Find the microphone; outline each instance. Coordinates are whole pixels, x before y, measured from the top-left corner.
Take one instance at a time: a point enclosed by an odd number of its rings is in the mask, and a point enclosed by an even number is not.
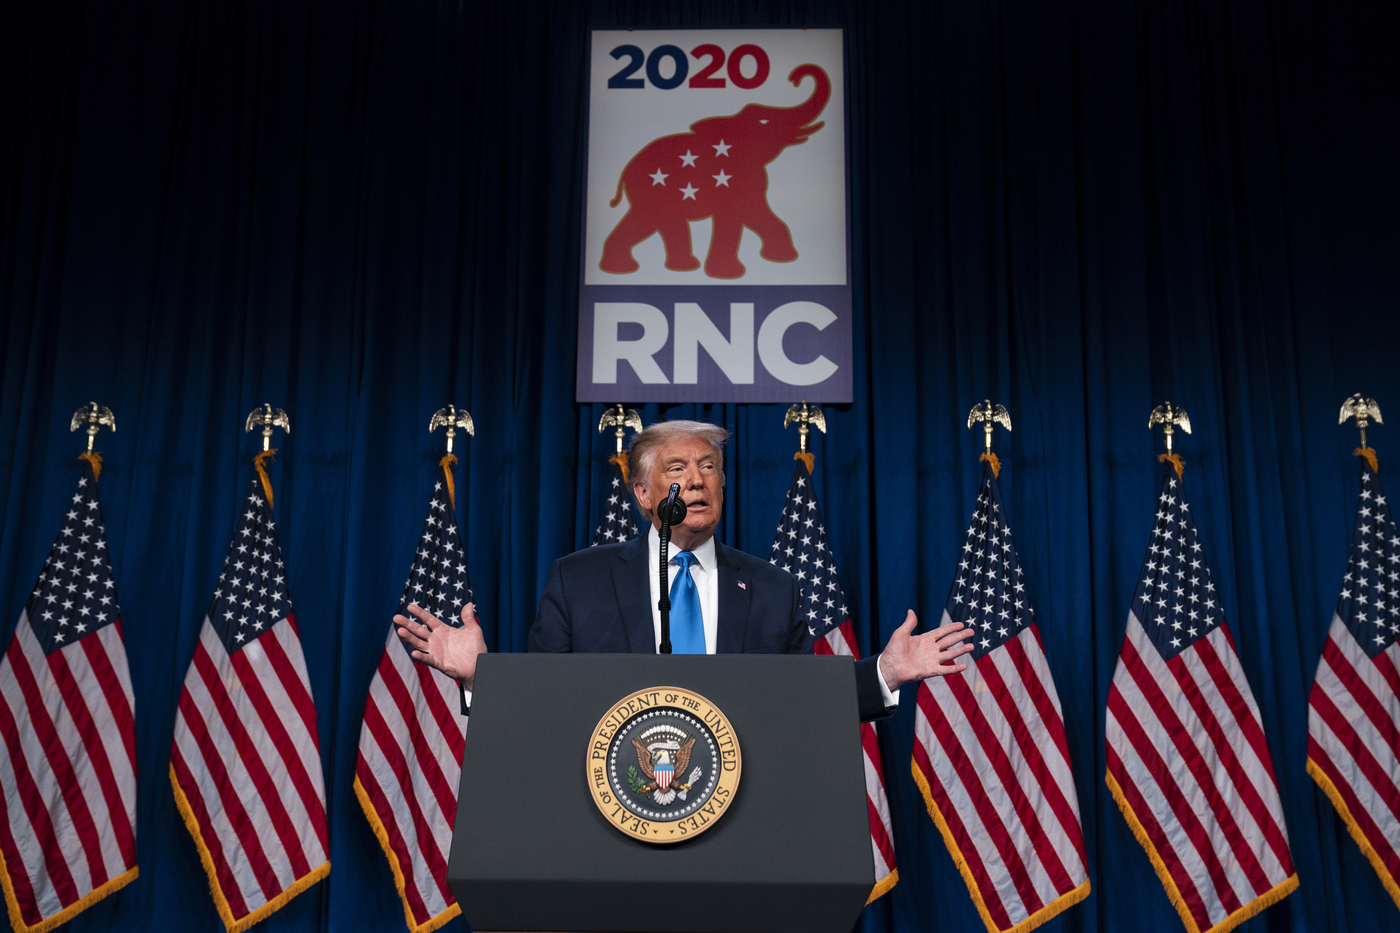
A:
[[[660,594],[658,602],[661,634],[659,648],[660,654],[672,654],[670,636],[669,613],[670,613],[668,552],[672,524],[683,521],[686,514],[686,506],[683,500],[679,498],[680,487],[678,483],[672,483],[667,498],[657,505],[657,515],[661,522],[659,533],[660,551]]]
[[[686,504],[679,496],[680,487],[678,483],[672,483],[667,497],[658,507],[658,515],[664,526],[679,524],[685,519],[687,512]]]

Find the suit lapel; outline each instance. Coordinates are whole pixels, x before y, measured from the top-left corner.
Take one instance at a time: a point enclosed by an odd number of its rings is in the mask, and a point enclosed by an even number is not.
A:
[[[619,560],[613,565],[613,580],[619,609],[632,653],[657,653],[655,627],[650,605],[650,581],[648,577],[649,551],[647,536],[646,532],[621,548]]]
[[[716,650],[717,654],[736,654],[741,652],[748,621],[752,583],[750,576],[741,570],[738,561],[733,558],[731,550],[716,541],[716,550],[718,569],[718,620]]]

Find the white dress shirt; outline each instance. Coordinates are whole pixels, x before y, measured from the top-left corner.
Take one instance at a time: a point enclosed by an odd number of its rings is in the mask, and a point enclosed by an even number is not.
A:
[[[712,537],[691,552],[696,557],[690,569],[699,593],[707,654],[714,655],[717,649],[718,615],[718,573],[716,544]],[[659,533],[654,525],[647,530],[649,587],[656,645],[658,653],[661,640],[661,625],[659,603],[660,588],[659,569],[660,550]],[[898,705],[898,695],[890,690],[877,663],[877,680],[886,708]],[[673,585],[681,567],[674,558],[679,549],[673,543],[668,550],[669,579]],[[470,707],[472,692],[463,687],[464,706]]]
[[[716,545],[713,536],[691,552],[696,557],[691,566],[691,574],[699,593],[705,637],[706,654],[716,654],[718,623],[718,574]],[[659,605],[660,589],[659,569],[660,553],[659,533],[654,525],[648,530],[648,561],[651,602],[654,630],[658,654],[661,641],[661,621]],[[877,680],[885,705],[889,707],[897,705],[898,697],[886,684],[882,671],[877,664]],[[679,549],[673,543],[668,550],[669,578],[672,586],[682,566],[674,559]]]
[[[718,611],[718,574],[716,545],[712,536],[692,552],[695,558],[689,569],[698,591],[702,615],[706,653],[713,655],[717,649]],[[659,570],[660,550],[659,533],[653,524],[648,531],[648,552],[649,582],[654,630],[658,653],[661,641],[660,588]],[[681,549],[672,542],[668,549],[669,579],[672,588],[682,568],[674,557]]]

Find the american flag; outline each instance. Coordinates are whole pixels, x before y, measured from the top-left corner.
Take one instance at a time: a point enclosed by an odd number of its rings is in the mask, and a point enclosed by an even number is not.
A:
[[[805,615],[815,654],[849,656],[859,660],[860,652],[832,556],[812,481],[804,463],[797,463],[770,555],[770,562],[796,575],[801,591],[801,611]],[[873,723],[862,723],[861,728],[869,818],[876,882],[868,901],[873,901],[892,888],[898,879],[890,813],[877,734]]]
[[[988,931],[1031,930],[1089,895],[1086,855],[1061,708],[1042,645],[995,476],[987,466],[941,623],[962,622],[973,630],[967,670],[926,680],[918,687],[912,773]]]
[[[1392,898],[1400,904],[1400,698],[1400,547],[1400,538],[1379,478],[1363,462],[1361,488],[1348,567],[1309,699],[1309,737],[1307,770],[1331,800],[1355,840],[1371,862]]]
[[[199,851],[219,913],[230,933],[237,933],[268,916],[329,872],[325,796],[315,710],[269,499],[257,479],[253,479],[180,694],[171,755],[170,775],[176,802]]]
[[[1106,724],[1107,784],[1188,930],[1224,933],[1297,888],[1278,789],[1258,709],[1243,671],[1178,476],[1169,468],[1164,474],[1153,531],[1127,622],[1127,630],[1109,693]]]
[[[0,852],[10,921],[17,931],[45,930],[62,923],[137,877],[134,700],[94,471],[86,462],[60,531],[20,617],[0,668],[0,779],[3,783],[3,811],[0,815]]]
[[[635,538],[638,532],[632,508],[631,492],[618,457],[610,458],[612,465],[611,483],[602,503],[602,517],[589,546],[623,542]]]
[[[445,877],[457,805],[457,793],[467,720],[459,714],[460,684],[413,658],[391,624],[368,694],[356,768],[355,793],[389,861],[402,900],[408,929],[416,933],[432,931],[461,913]],[[455,511],[442,481],[436,482],[414,561],[397,610],[404,615],[412,602],[453,626],[460,626],[460,612],[472,598]]]

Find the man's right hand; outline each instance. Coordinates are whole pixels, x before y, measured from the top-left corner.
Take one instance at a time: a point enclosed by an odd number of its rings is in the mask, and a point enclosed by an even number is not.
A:
[[[413,603],[406,608],[413,619],[400,614],[393,617],[399,637],[410,647],[412,659],[426,664],[461,682],[466,689],[472,690],[478,657],[487,651],[482,631],[475,618],[474,604],[468,603],[462,610],[461,616],[463,628],[454,628]]]

